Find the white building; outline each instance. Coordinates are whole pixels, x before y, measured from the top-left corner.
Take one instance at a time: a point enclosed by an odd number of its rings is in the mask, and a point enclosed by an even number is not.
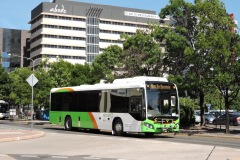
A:
[[[148,22],[155,22],[159,23],[159,17],[155,11],[144,10],[95,4],[60,0],[54,0],[51,2],[43,2],[34,9],[32,10],[30,23],[31,25],[31,35],[30,58],[35,59],[45,57],[49,57],[49,62],[54,62],[57,58],[61,58],[73,64],[78,63],[82,64],[86,63],[91,63],[96,56],[103,51],[104,48],[114,44],[122,47],[122,43],[119,39],[121,34],[126,33],[130,35],[135,34],[137,29],[145,29]],[[167,24],[170,20],[165,20]]]

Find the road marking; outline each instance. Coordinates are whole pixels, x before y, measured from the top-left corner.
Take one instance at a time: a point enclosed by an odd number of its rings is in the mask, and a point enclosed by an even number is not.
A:
[[[23,134],[25,133],[19,132],[0,132],[1,135],[8,134]]]
[[[134,141],[141,142],[145,142],[145,140],[136,140]]]
[[[85,159],[100,159],[102,158],[94,157],[90,157],[92,156],[88,157],[82,157]]]
[[[34,158],[40,158],[36,155],[21,155],[21,157],[25,157]]]
[[[50,156],[53,158],[58,158],[67,159],[69,157],[63,156]]]
[[[0,154],[0,157],[6,157],[7,155]]]
[[[122,141],[125,141],[130,139],[124,138],[119,139]]]
[[[151,142],[153,143],[162,144],[164,142],[156,141]]]

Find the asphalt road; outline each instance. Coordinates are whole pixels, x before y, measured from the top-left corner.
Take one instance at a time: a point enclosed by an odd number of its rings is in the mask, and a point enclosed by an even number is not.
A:
[[[154,139],[156,141],[175,142],[191,144],[211,145],[214,146],[228,147],[240,149],[240,140],[233,139],[227,138],[229,139],[211,137],[207,137],[187,136],[175,136],[171,133],[168,137],[167,133],[166,135],[156,135],[150,139]],[[43,124],[45,125],[34,125],[34,129],[43,130],[41,131],[52,133],[61,133],[73,135],[88,135],[99,136],[99,137],[103,136],[107,136],[112,137],[111,133],[110,132],[106,132],[94,133],[90,131],[86,130],[70,131],[65,131],[63,127],[55,125],[47,124]],[[16,128],[29,129],[30,125],[23,124],[19,123],[14,123],[7,121],[1,121],[2,124],[6,124],[6,128],[10,127],[11,128]],[[134,139],[148,139],[150,138],[146,138],[143,134],[128,134],[124,137],[126,137]],[[234,128],[232,129],[237,130],[235,129],[240,129],[240,126],[233,126]]]
[[[32,160],[39,159],[54,160],[58,159],[83,160],[94,160],[98,159],[103,160],[153,160],[157,159],[166,160],[172,159],[181,160],[224,160],[228,159],[230,160],[239,159],[240,151],[239,140],[206,138],[182,136],[166,136],[160,135],[153,138],[146,138],[142,135],[130,134],[124,137],[120,137],[112,136],[110,132],[92,133],[85,131],[64,131],[62,127],[50,125],[34,125],[34,129],[42,130],[47,134],[43,137],[34,139],[10,142],[6,142],[0,143],[0,160]],[[0,129],[30,129],[30,125],[26,125],[9,123],[0,123]]]

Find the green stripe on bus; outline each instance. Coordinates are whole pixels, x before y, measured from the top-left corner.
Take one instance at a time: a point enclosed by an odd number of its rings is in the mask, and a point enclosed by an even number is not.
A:
[[[72,120],[72,127],[87,128],[93,129],[97,129],[98,128],[95,120],[91,112],[73,112],[55,111],[50,111],[50,123],[59,125],[64,126],[64,123],[66,116],[70,116]]]

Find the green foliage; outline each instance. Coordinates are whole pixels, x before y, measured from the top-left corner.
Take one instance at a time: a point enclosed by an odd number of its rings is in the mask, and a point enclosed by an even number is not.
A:
[[[33,72],[29,69],[31,68],[15,68],[15,70],[11,72],[9,76],[10,76],[12,82],[11,87],[11,92],[9,96],[11,103],[12,104],[16,106],[22,105],[25,106],[31,104],[31,96],[32,90],[31,92],[31,87],[26,80],[32,73]]]
[[[173,17],[176,21],[174,30],[166,35],[166,43],[169,59],[174,60],[174,64],[169,67],[174,71],[172,74],[184,77],[182,79],[178,78],[174,80],[181,80],[178,86],[183,84],[182,88],[199,97],[199,102],[201,109],[201,116],[204,113],[205,95],[210,86],[213,90],[215,89],[214,84],[224,97],[226,109],[232,103],[238,94],[240,90],[239,63],[234,63],[236,57],[240,57],[239,46],[239,35],[231,32],[234,25],[232,20],[226,11],[224,4],[218,0],[197,0],[192,3],[185,2],[184,0],[170,0],[169,4],[161,10],[160,17],[164,19],[167,15]]]
[[[37,79],[38,79],[38,83],[34,86],[34,106],[37,106],[41,108],[48,108],[49,106],[50,89],[53,88],[52,79],[49,75],[49,74],[44,68],[38,67],[37,70],[35,70],[34,74]]]
[[[116,45],[112,45],[106,48],[105,48],[102,54],[98,55],[92,63],[92,73],[98,80],[100,79],[104,79],[111,82],[112,81],[116,78],[114,77],[117,73],[119,71],[117,71],[121,63],[123,49]]]
[[[70,86],[71,84],[71,73],[73,66],[74,65],[70,63],[62,60],[63,59],[59,59],[59,61],[52,63],[50,68],[48,72],[49,76],[53,79],[51,79],[52,85],[54,87],[61,87]]]
[[[189,127],[195,124],[194,109],[198,109],[200,107],[194,103],[191,99],[187,98],[180,98],[180,127]]]
[[[124,49],[123,57],[123,61],[122,59],[123,64],[122,66],[124,77],[143,76],[141,75],[150,76],[162,76],[163,70],[163,54],[159,45],[154,39],[151,35],[152,34],[142,31],[138,30],[136,34],[132,36],[123,35],[121,38],[125,40],[123,44],[123,51]]]
[[[9,97],[11,84],[11,80],[8,73],[4,70],[4,69],[0,64],[0,100],[2,100],[9,101]]]

